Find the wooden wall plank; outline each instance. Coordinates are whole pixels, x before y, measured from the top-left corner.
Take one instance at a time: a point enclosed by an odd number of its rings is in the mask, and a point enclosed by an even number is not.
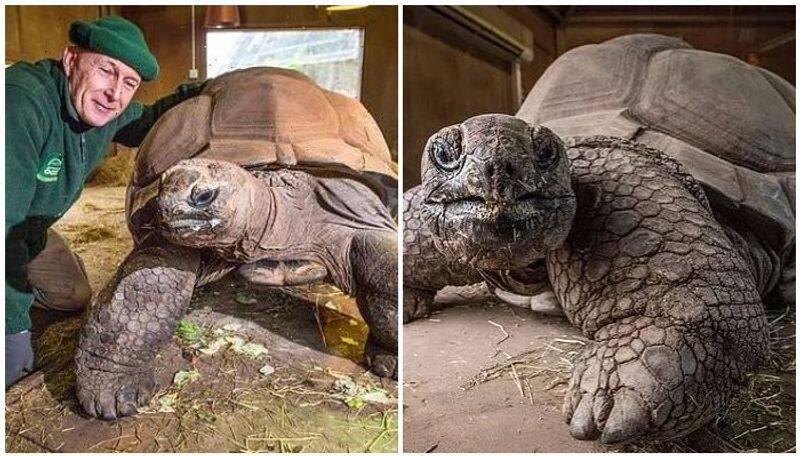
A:
[[[99,17],[100,8],[96,5],[74,5],[70,6],[6,6],[6,62],[23,60],[34,61],[46,58],[60,59],[63,50],[69,44],[68,35],[69,25],[76,20],[93,20]]]

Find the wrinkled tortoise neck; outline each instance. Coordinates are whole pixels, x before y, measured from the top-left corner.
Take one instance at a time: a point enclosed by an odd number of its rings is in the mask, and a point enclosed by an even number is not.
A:
[[[242,236],[235,247],[239,252],[235,253],[237,258],[254,256],[257,246],[265,244],[273,244],[271,238],[276,238],[279,232],[284,229],[288,222],[301,220],[295,212],[299,213],[295,206],[285,204],[284,188],[268,186],[251,175],[249,185],[251,190],[248,196],[248,208],[240,214],[240,220],[243,226]]]

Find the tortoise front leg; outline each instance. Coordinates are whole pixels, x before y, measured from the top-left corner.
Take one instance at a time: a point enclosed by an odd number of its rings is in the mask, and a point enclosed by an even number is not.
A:
[[[768,348],[767,324],[754,273],[733,240],[713,217],[702,194],[671,174],[662,171],[646,181],[642,176],[659,168],[639,168],[643,162],[633,161],[606,173],[601,163],[588,161],[578,167],[573,160],[573,181],[577,195],[595,194],[595,198],[580,200],[572,232],[563,247],[548,254],[548,269],[553,287],[568,317],[592,340],[576,358],[564,405],[571,435],[579,439],[598,439],[604,443],[618,443],[636,439],[661,440],[683,436],[712,420],[725,406],[746,377],[763,360]],[[653,160],[666,160],[651,151]],[[628,190],[616,183],[626,183]]]
[[[425,205],[421,186],[416,186],[403,194],[404,201],[403,218],[404,223],[403,246],[403,324],[425,317],[453,303],[435,302],[436,292],[446,286],[461,286],[474,284],[484,280],[479,273],[467,265],[451,262],[435,247],[434,238],[435,215]]]
[[[365,356],[371,371],[383,377],[397,378],[398,332],[398,272],[397,265],[398,257],[396,232],[390,231],[362,231],[355,234],[352,240],[349,254],[355,286],[355,295],[359,310],[369,327],[369,335],[366,343]]]
[[[431,276],[428,270],[432,262],[439,263],[430,257],[434,256],[440,258],[433,244],[428,222],[428,215],[421,206],[422,202],[421,188],[418,186],[404,193],[404,206],[403,219],[404,223],[403,246],[403,320],[404,324],[431,314],[436,309],[434,300],[436,292],[440,287],[436,287],[441,279]]]
[[[128,255],[114,277],[101,292],[92,308],[80,337],[76,358],[76,395],[84,410],[90,415],[110,420],[135,413],[138,406],[144,406],[149,400],[155,387],[154,372],[154,358],[170,339],[178,322],[188,306],[194,289],[200,263],[200,256],[196,250],[173,245],[159,238],[152,237]]]

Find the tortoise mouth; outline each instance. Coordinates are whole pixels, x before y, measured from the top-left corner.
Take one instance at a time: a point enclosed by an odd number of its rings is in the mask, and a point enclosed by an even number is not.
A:
[[[515,213],[499,214],[496,218],[482,218],[464,219],[465,225],[470,229],[466,232],[471,234],[474,238],[488,247],[492,246],[501,247],[521,247],[536,239],[542,228],[541,218],[534,213],[521,214]]]
[[[161,223],[164,234],[172,238],[190,238],[204,234],[213,233],[216,229],[222,225],[222,221],[217,218],[179,218],[181,219],[162,220]]]
[[[470,196],[439,203],[443,206],[445,214],[487,226],[496,225],[499,229],[510,224],[518,224],[537,218],[542,212],[556,212],[564,208],[574,207],[575,201],[575,195],[570,195],[551,197],[546,197],[531,193],[523,195],[512,201],[488,202],[481,196]]]
[[[569,231],[574,214],[576,201],[574,196],[544,197],[536,195],[527,195],[508,204],[486,202],[476,198],[459,199],[443,204],[438,221],[436,236],[442,249],[452,256],[478,269],[511,269],[522,268],[545,256],[548,251],[560,245]]]

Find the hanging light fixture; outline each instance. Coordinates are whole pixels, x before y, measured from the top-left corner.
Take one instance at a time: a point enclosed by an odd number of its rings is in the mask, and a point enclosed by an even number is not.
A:
[[[332,5],[324,7],[328,13],[334,12],[351,11],[366,8],[370,5]]]
[[[233,5],[217,6],[208,5],[206,8],[204,28],[235,28],[241,26],[241,21],[238,6]]]

